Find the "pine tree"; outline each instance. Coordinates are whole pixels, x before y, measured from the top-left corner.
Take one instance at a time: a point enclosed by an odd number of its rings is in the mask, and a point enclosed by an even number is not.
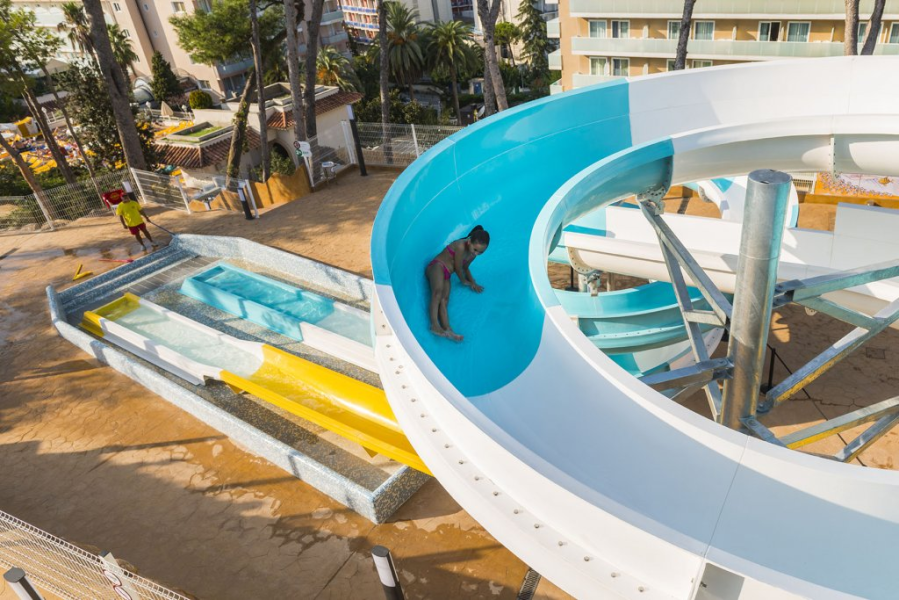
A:
[[[550,75],[547,55],[549,44],[546,27],[546,23],[534,0],[522,0],[517,17],[519,21],[520,39],[523,45],[522,56],[529,64],[530,86],[543,92],[548,93]]]
[[[151,59],[152,79],[151,89],[155,99],[160,102],[166,101],[173,97],[178,96],[182,94],[182,90],[178,81],[169,63],[164,58],[160,52],[156,50]]]

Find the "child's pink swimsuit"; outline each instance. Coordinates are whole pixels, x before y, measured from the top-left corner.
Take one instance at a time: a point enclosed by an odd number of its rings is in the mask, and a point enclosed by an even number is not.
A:
[[[439,264],[442,268],[444,273],[444,279],[447,280],[451,279],[452,270],[447,267],[444,262],[436,258],[428,264],[428,268],[429,267],[435,264]],[[451,257],[455,257],[455,252],[452,247],[449,245],[444,249],[447,250]],[[465,261],[464,264],[466,266],[472,262],[473,258]]]

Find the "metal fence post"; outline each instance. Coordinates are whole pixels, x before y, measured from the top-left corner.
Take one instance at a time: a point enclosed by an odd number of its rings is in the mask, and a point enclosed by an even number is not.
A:
[[[187,213],[190,214],[192,213],[190,206],[190,201],[185,192],[181,183],[180,179],[173,177],[176,185],[182,197]]]
[[[417,137],[416,133],[415,124],[411,124],[411,130],[416,156],[417,159],[420,155]]]
[[[756,414],[772,310],[772,305],[792,177],[785,173],[766,169],[750,172],[747,191],[739,257],[737,267],[728,356],[734,367],[734,377],[725,381],[720,420],[723,425],[735,429],[743,428],[742,419]]]
[[[361,141],[355,116],[351,105],[347,105],[347,111],[354,144],[357,162],[361,176],[367,176],[367,172]]]
[[[136,169],[130,167],[130,171],[133,179],[138,189],[143,204],[147,204],[147,196],[141,184],[140,178]],[[123,187],[124,185],[127,192],[130,186],[127,182],[123,181]]]
[[[44,600],[43,596],[35,589],[28,579],[24,570],[16,567],[9,570],[4,574],[4,578],[11,588],[21,600]]]
[[[385,547],[379,545],[373,547],[371,552],[384,592],[386,600],[406,600],[400,584],[395,565],[389,550]]]

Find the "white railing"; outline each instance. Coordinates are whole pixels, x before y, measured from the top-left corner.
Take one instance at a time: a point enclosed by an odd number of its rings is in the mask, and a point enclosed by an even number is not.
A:
[[[386,127],[379,123],[357,123],[365,164],[376,166],[393,166],[404,167],[410,164],[423,153],[442,140],[463,128],[455,126],[414,125],[402,124],[388,124]]]
[[[187,600],[185,597],[124,569],[110,555],[105,558],[88,552],[0,510],[0,563],[7,568],[22,568],[38,591],[48,592],[66,600],[98,599],[119,600]]]
[[[693,18],[712,16],[731,16],[735,18],[765,15],[769,17],[786,16],[829,16],[845,14],[844,0],[705,0],[697,3],[694,11]],[[581,16],[581,14],[618,16],[623,15],[650,15],[680,17],[683,12],[683,0],[570,0],[570,9],[572,16]],[[873,8],[874,0],[861,0],[860,14],[870,15]],[[892,12],[888,2],[887,13]]]

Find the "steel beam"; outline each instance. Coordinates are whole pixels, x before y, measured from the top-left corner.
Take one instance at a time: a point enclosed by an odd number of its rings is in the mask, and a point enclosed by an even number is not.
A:
[[[737,264],[734,303],[731,321],[728,357],[735,367],[733,377],[725,381],[720,423],[734,429],[741,429],[744,425],[743,420],[756,414],[772,310],[772,305],[792,177],[785,173],[769,170],[757,170],[749,174],[739,256]]]
[[[715,380],[730,376],[733,367],[728,360],[719,358],[701,362],[686,367],[649,375],[640,378],[641,382],[659,391],[699,384],[704,385]]]
[[[883,417],[899,413],[899,396],[897,396],[803,429],[784,436],[779,440],[788,447],[795,449],[820,440],[830,436],[838,434],[862,424],[877,420]]]
[[[775,445],[784,446],[781,440],[777,438],[773,432],[752,416],[741,419],[743,426],[760,439]]]
[[[663,251],[667,249],[682,269],[686,271],[693,283],[709,304],[721,323],[727,324],[731,317],[732,308],[731,304],[715,285],[694,259],[687,249],[670,228],[658,212],[657,206],[649,202],[642,202],[640,206],[643,213],[654,229],[660,241]]]
[[[879,419],[870,427],[844,447],[844,449],[837,453],[834,458],[842,462],[848,462],[858,457],[859,454],[872,444],[889,432],[895,425],[899,424],[899,414],[890,414]]]
[[[876,326],[877,322],[875,318],[860,312],[845,307],[829,300],[822,298],[807,298],[796,302],[796,303],[839,320],[861,328],[870,329]]]
[[[874,315],[877,325],[870,329],[856,328],[769,391],[765,398],[766,405],[773,407],[785,402],[797,392],[818,378],[834,365],[899,319],[899,300],[896,300]]]
[[[899,276],[899,260],[892,260],[802,280],[794,280],[783,282],[777,286],[776,293],[784,296],[786,302],[795,302],[808,298],[813,298],[827,293],[894,277]]]

